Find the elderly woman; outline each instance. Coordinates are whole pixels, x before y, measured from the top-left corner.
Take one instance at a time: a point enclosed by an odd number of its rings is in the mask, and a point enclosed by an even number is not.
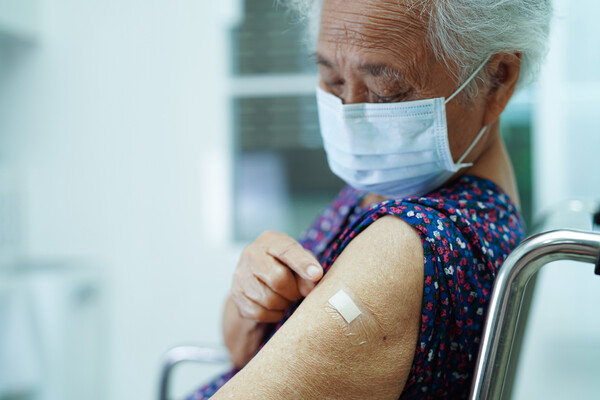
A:
[[[320,73],[317,101],[324,145],[332,171],[349,183],[299,243],[281,233],[266,232],[244,251],[236,271],[224,315],[224,336],[236,369],[198,391],[190,398],[213,398],[298,399],[410,399],[465,398],[468,394],[479,345],[483,322],[495,275],[509,253],[524,236],[514,175],[499,129],[500,117],[516,88],[531,80],[545,52],[551,8],[549,0],[329,0],[318,2],[296,0],[293,5],[310,15],[319,31],[316,55]]]

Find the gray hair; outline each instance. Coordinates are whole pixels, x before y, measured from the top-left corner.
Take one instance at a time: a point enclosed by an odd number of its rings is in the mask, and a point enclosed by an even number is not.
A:
[[[551,0],[397,0],[421,17],[428,27],[428,43],[437,60],[458,67],[455,76],[459,86],[488,57],[498,53],[521,53],[521,68],[518,88],[523,87],[535,80],[546,54],[552,9]],[[280,3],[285,3],[307,23],[310,46],[316,45],[322,0],[279,0]],[[489,78],[489,72],[484,68],[475,81],[464,90],[465,98],[472,99],[477,93],[477,82]]]

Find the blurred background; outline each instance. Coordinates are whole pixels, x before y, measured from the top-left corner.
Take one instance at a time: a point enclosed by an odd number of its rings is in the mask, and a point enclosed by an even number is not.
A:
[[[0,0],[0,400],[145,399],[156,397],[161,356],[177,344],[220,344],[220,313],[240,250],[266,228],[297,236],[343,185],[328,170],[319,135],[314,97],[316,70],[302,47],[303,33],[272,0],[82,0]],[[554,0],[557,11],[552,34],[551,51],[539,83],[517,94],[506,111],[501,126],[518,175],[524,214],[530,228],[538,217],[569,199],[600,200],[600,130],[596,120],[600,107],[600,26],[596,21],[600,6],[595,0]],[[600,351],[600,279],[588,279],[587,269],[560,265],[539,280],[545,285],[534,298],[533,318],[539,330],[528,343],[515,398],[597,398]],[[174,393],[181,396],[227,366],[190,367],[176,375]]]

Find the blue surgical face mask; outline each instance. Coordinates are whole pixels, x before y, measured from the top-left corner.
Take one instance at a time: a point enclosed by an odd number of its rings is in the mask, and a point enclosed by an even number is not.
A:
[[[403,198],[424,195],[441,186],[459,169],[473,165],[462,163],[466,157],[485,133],[486,127],[482,129],[469,147],[455,164],[449,147],[445,105],[465,88],[487,63],[488,57],[455,93],[447,99],[439,98],[405,102],[376,104],[366,103],[344,105],[338,97],[317,88],[317,101],[321,133],[329,164],[331,170],[348,184],[357,189],[391,198]]]

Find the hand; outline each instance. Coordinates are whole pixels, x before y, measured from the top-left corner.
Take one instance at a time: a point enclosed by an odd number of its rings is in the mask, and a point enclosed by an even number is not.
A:
[[[323,277],[323,269],[312,253],[304,249],[297,241],[282,233],[268,231],[259,236],[256,241],[243,250],[234,275],[231,290],[230,297],[237,307],[240,316],[258,322],[278,322],[283,318],[285,310],[295,301],[308,295],[315,285]]]

